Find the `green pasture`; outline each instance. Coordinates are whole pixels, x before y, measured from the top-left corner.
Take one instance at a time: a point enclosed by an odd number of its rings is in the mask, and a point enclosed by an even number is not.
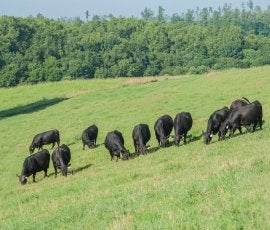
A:
[[[224,229],[270,229],[270,223],[270,66],[242,70],[236,69],[220,72],[212,72],[204,75],[173,77],[167,76],[155,78],[125,78],[66,81],[5,89],[0,89],[0,140],[1,144],[0,157],[0,229]],[[20,174],[25,157],[29,155],[28,149],[34,135],[50,129],[59,129],[62,143],[68,144],[71,150],[71,173],[65,178],[59,173],[56,179],[51,161],[48,178],[43,178],[43,172],[37,173],[35,184],[30,177],[26,186],[21,186],[15,173]],[[244,96],[251,101],[259,100],[263,106],[263,129],[252,133],[246,131],[240,136],[237,130],[235,136],[219,142],[216,135],[209,146],[204,145],[200,133],[206,129],[207,121],[212,112],[225,106],[230,106],[231,101]],[[131,135],[133,127],[140,122],[149,124],[152,137],[149,143],[153,151],[147,155],[136,157],[127,161],[111,162],[109,154],[103,144],[107,132],[117,129],[123,133],[126,148],[134,152]],[[159,116],[169,114],[174,118],[177,113],[183,111],[189,111],[193,118],[193,126],[188,135],[188,143],[179,147],[172,146],[165,149],[156,149],[157,145],[153,129],[154,123]],[[98,148],[82,150],[81,135],[83,129],[94,123],[99,127]],[[51,151],[50,146],[43,146]]]

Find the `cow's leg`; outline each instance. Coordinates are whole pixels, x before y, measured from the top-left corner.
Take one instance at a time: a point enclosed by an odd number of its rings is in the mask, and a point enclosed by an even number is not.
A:
[[[218,131],[218,141],[222,140],[221,139],[221,133],[222,132]]]
[[[188,143],[186,141],[187,133],[184,133],[184,144]]]
[[[230,129],[230,137],[232,137],[236,129],[237,128],[233,127]]]
[[[261,130],[262,128],[262,121],[263,120],[259,121],[259,124]]]
[[[137,155],[137,145],[135,141],[133,141],[135,152]]]
[[[57,142],[58,147],[59,147],[60,141],[59,139]]]
[[[261,119],[260,117],[259,122],[260,129],[262,129],[262,117]]]
[[[257,123],[259,122],[256,121],[253,126],[252,132],[253,130],[253,133],[256,129]]]
[[[238,129],[240,133],[241,135],[242,133],[242,129],[240,125],[238,128]]]
[[[55,142],[53,142],[51,149],[53,149],[55,145]]]
[[[83,150],[85,150],[85,143],[83,143]]]
[[[57,165],[55,164],[53,164],[55,172],[55,179],[57,176]]]
[[[36,173],[33,173],[33,182],[37,182],[35,180],[35,177]]]
[[[113,152],[110,151],[111,159],[112,162],[113,160],[113,156],[114,158]]]
[[[47,169],[44,169],[44,178],[49,176],[47,174]]]

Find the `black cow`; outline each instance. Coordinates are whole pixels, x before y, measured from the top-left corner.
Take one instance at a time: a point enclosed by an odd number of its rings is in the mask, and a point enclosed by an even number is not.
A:
[[[98,129],[96,125],[94,124],[90,126],[83,131],[82,136],[83,150],[85,149],[85,145],[89,147],[87,148],[92,148],[96,146],[96,141],[98,133]]]
[[[236,130],[237,128],[242,135],[241,125],[242,126],[253,125],[253,133],[255,130],[258,123],[261,130],[262,128],[262,106],[260,102],[256,100],[256,101],[253,102],[238,109],[233,110],[225,121],[220,128],[221,136],[222,139],[224,139],[228,130],[230,129],[230,136],[232,136]]]
[[[232,110],[241,108],[241,107],[251,103],[249,101],[247,98],[243,97],[242,98],[244,99],[238,99],[232,102],[231,106],[230,107],[231,112]]]
[[[68,146],[64,144],[62,144],[62,145],[58,147],[53,151],[52,156],[52,160],[55,172],[55,177],[57,177],[57,169],[60,169],[62,173],[63,176],[67,176],[67,168],[70,166],[71,154],[70,150]]]
[[[187,132],[191,129],[193,121],[190,113],[188,112],[180,112],[182,113],[178,113],[174,119],[174,127],[175,133],[174,138],[174,142],[176,146],[179,146],[180,140],[183,139],[185,144],[186,142],[186,140]]]
[[[120,159],[120,154],[122,154],[122,159],[124,160],[128,160],[130,156],[130,154],[128,150],[124,147],[124,139],[121,132],[120,132],[116,130],[113,131],[108,133],[105,139],[105,147],[108,149],[111,156],[111,161],[112,161],[114,156],[118,157],[117,158],[116,160],[117,162],[119,157]]]
[[[156,138],[158,142],[158,145],[162,147],[168,147],[168,139],[172,130],[173,126],[173,122],[172,118],[168,115],[164,115],[160,117],[159,117],[156,122],[155,121],[154,127]]]
[[[132,133],[133,140],[135,151],[135,152],[141,154],[139,153],[145,154],[147,150],[146,143],[150,140],[151,136],[149,128],[150,127],[146,124],[139,124],[135,126]]]
[[[17,175],[19,178],[19,180],[21,183],[23,185],[27,183],[27,178],[32,175],[33,175],[33,182],[35,182],[35,176],[37,172],[44,171],[45,175],[44,176],[45,178],[47,175],[47,169],[49,168],[50,156],[49,151],[45,149],[38,152],[25,158],[22,169],[21,176]]]
[[[51,130],[49,131],[48,131],[41,133],[38,134],[34,137],[30,146],[29,149],[30,154],[34,152],[35,148],[38,148],[39,150],[43,148],[43,145],[50,144],[52,143],[52,149],[55,145],[56,142],[59,147],[60,140],[59,131],[57,130]]]
[[[225,121],[228,116],[230,112],[229,108],[227,107],[225,107],[212,113],[208,120],[207,128],[206,132],[203,132],[204,139],[204,143],[207,144],[209,144],[214,134],[218,133],[219,141],[221,136],[220,128],[221,124]]]

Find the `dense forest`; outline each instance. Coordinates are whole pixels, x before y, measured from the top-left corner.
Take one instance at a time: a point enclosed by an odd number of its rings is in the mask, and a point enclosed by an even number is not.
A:
[[[209,8],[190,10],[182,14],[166,15],[163,7],[159,7],[157,13],[148,8],[144,9],[140,18],[130,17],[94,16],[90,19],[87,10],[85,22],[78,18],[69,19],[63,18],[56,20],[46,18],[40,14],[35,17],[24,18],[7,16],[0,16],[0,87],[8,87],[26,83],[34,83],[48,81],[58,81],[62,79],[122,77],[135,76],[176,75],[189,73],[198,74],[214,70],[236,67],[241,68],[270,64],[270,7],[264,11],[258,6],[254,6],[251,0],[239,9],[233,9],[229,3],[218,9]]]

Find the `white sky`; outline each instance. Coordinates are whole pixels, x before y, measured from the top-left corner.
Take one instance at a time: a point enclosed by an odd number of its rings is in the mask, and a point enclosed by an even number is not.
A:
[[[226,3],[231,3],[234,8],[241,8],[241,2],[247,2],[247,0],[190,0],[186,1],[180,0],[0,0],[0,15],[19,16],[26,17],[31,15],[35,16],[39,13],[43,14],[45,17],[52,18],[68,17],[69,18],[80,17],[81,19],[85,19],[85,13],[88,9],[91,18],[94,15],[105,15],[112,14],[115,16],[123,16],[127,17],[132,16],[140,17],[140,13],[147,7],[152,9],[156,13],[159,5],[165,9],[165,14],[170,15],[174,13],[180,14],[187,11],[187,9],[196,9],[196,7],[202,8],[210,6],[217,10],[218,6],[222,6]],[[265,9],[270,5],[270,0],[253,0],[254,6],[258,5]]]

